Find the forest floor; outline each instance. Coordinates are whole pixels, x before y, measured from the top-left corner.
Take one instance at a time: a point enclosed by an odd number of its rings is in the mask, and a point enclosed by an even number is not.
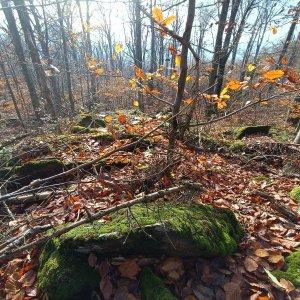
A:
[[[94,213],[130,200],[143,193],[147,193],[177,185],[183,180],[190,180],[201,184],[206,188],[206,192],[166,196],[163,201],[187,201],[228,208],[232,210],[245,229],[245,235],[236,253],[229,257],[210,259],[187,257],[148,257],[138,256],[105,258],[97,263],[110,270],[109,281],[103,282],[99,279],[100,289],[105,299],[139,299],[139,273],[143,266],[150,265],[170,289],[177,298],[186,300],[203,299],[249,299],[253,300],[282,299],[300,299],[300,292],[288,280],[282,279],[278,281],[267,271],[284,268],[286,256],[294,251],[300,244],[300,229],[299,222],[291,219],[285,212],[292,212],[296,217],[299,213],[299,204],[290,197],[289,192],[296,186],[300,185],[299,176],[286,176],[283,166],[300,157],[295,148],[290,154],[289,148],[266,136],[251,136],[243,139],[245,146],[237,152],[220,147],[208,150],[204,145],[191,146],[177,142],[171,165],[167,163],[168,141],[165,135],[166,128],[159,128],[146,141],[124,151],[117,151],[105,161],[105,166],[79,171],[74,175],[62,178],[68,189],[62,186],[50,188],[53,193],[42,202],[25,205],[15,204],[9,207],[10,217],[2,208],[1,237],[1,245],[10,237],[21,236],[33,227],[51,223],[52,227],[86,218],[87,211]],[[142,136],[148,133],[161,123],[162,119],[136,116],[129,119],[118,116],[106,127],[93,133],[64,135],[48,134],[26,137],[13,146],[14,155],[19,155],[21,164],[42,159],[57,159],[74,164],[92,160],[132,141],[134,135]],[[47,299],[47,295],[37,291],[36,280],[39,249],[35,247],[29,251],[16,254],[9,259],[2,261],[0,272],[0,299]],[[107,132],[112,133],[113,141],[95,139],[95,134]],[[20,246],[38,239],[38,235],[24,240]],[[165,171],[168,166],[172,169],[168,176]],[[252,154],[247,153],[247,149],[252,149]],[[45,186],[41,191],[50,191]],[[127,135],[120,138],[124,131]],[[57,179],[54,184],[60,183]]]

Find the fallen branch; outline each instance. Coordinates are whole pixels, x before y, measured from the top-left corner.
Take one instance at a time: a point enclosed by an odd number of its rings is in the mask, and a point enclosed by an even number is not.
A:
[[[270,207],[277,211],[281,214],[283,215],[292,222],[294,223],[298,223],[299,221],[298,215],[294,212],[282,204],[272,196],[262,191],[258,190],[254,190],[252,193],[255,195],[261,196],[259,197],[264,200],[270,201]]]
[[[95,214],[91,214],[86,218],[68,225],[63,228],[57,230],[50,234],[46,236],[41,237],[36,240],[24,245],[14,249],[12,249],[16,244],[19,245],[20,241],[25,240],[23,236],[16,240],[13,240],[13,244],[7,245],[4,249],[0,250],[0,261],[5,260],[13,256],[26,250],[30,249],[35,246],[43,244],[52,238],[60,236],[65,233],[79,226],[93,221],[124,208],[129,208],[136,204],[141,203],[147,203],[152,202],[167,195],[187,189],[194,189],[200,191],[204,191],[205,189],[201,184],[197,183],[190,182],[186,182],[178,186],[162,190],[139,197],[125,203],[121,204],[115,206],[99,212]]]

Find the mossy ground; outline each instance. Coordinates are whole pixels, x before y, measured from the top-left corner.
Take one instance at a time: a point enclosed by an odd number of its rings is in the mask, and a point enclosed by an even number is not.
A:
[[[245,136],[257,133],[265,134],[269,134],[269,133],[271,126],[265,125],[258,125],[254,126],[246,126],[235,129],[234,133],[237,139],[240,139],[244,137]]]
[[[244,142],[239,140],[227,139],[218,139],[210,137],[203,137],[201,141],[204,148],[212,151],[216,151],[222,148],[230,152],[237,153],[242,152],[245,146]]]
[[[291,198],[295,199],[299,204],[300,202],[300,186],[298,186],[294,188],[290,191],[290,194]]]
[[[146,267],[147,268],[144,268],[140,276],[140,284],[141,296],[141,300],[177,300],[177,299],[169,290],[164,284],[160,278],[153,274],[153,273],[150,268]]]
[[[291,254],[286,258],[286,268],[284,271],[280,270],[276,270],[272,272],[274,276],[275,276],[279,279],[282,278],[286,279],[290,281],[294,284],[295,287],[300,288],[300,249],[298,249],[298,250]]]
[[[89,266],[87,257],[76,253],[62,247],[57,239],[53,239],[47,243],[40,257],[40,266],[38,274],[38,287],[46,291],[51,300],[65,300],[72,299],[73,296],[85,289],[92,289],[97,287],[99,283],[99,276],[96,271]]]

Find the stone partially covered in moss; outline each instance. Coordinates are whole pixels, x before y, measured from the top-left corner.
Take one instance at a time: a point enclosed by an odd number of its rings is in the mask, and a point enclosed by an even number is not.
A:
[[[246,136],[253,134],[257,134],[257,133],[261,134],[265,134],[265,135],[269,134],[269,133],[271,126],[265,125],[257,125],[255,126],[248,126],[237,128],[234,132],[237,139],[240,139]]]
[[[31,161],[23,164],[23,165],[12,168],[4,168],[0,170],[0,178],[4,179],[8,176],[14,175],[17,180],[17,184],[26,184],[32,181],[32,180],[46,178],[57,174],[63,172],[67,168],[64,163],[58,160],[54,159],[47,160],[41,160]]]
[[[96,116],[90,114],[84,113],[83,112],[80,116],[80,120],[78,123],[79,126],[86,127],[96,128],[99,127],[106,127],[106,125],[105,121]]]
[[[46,244],[40,256],[40,265],[37,277],[38,277],[38,285],[39,289],[45,290],[51,300],[71,300],[75,299],[75,295],[81,292],[88,293],[99,285],[100,278],[96,271],[88,265],[88,261],[87,256],[76,253],[69,249],[65,249],[60,243],[58,239],[53,239]]]
[[[150,268],[146,267],[147,268],[144,268],[140,276],[140,282],[141,300],[177,300],[177,299],[170,291],[165,285],[159,277],[153,274],[152,270]]]
[[[283,278],[292,282],[293,283],[295,287],[300,288],[300,249],[298,249],[298,250],[291,254],[286,258],[286,268],[284,271],[280,270],[276,270],[271,273],[278,278],[278,279]]]
[[[78,134],[82,134],[91,133],[95,132],[95,129],[90,128],[76,125],[77,126],[73,126],[71,129],[71,133]]]
[[[228,209],[215,208],[211,206],[192,204],[190,205],[186,204],[157,203],[145,205],[137,205],[132,208],[130,213],[125,209],[111,215],[111,221],[82,225],[72,230],[60,237],[61,243],[67,248],[72,248],[80,249],[80,251],[88,253],[92,250],[104,255],[108,255],[116,253],[121,254],[143,254],[150,255],[160,254],[188,256],[201,256],[206,257],[225,256],[230,254],[236,250],[239,240],[243,234],[243,230],[232,212]]]
[[[96,141],[97,141],[101,144],[111,143],[115,140],[114,139],[111,133],[109,132],[101,132],[97,133],[90,137],[93,139]]]
[[[299,203],[300,203],[300,186],[298,186],[294,188],[290,191],[290,196]]]

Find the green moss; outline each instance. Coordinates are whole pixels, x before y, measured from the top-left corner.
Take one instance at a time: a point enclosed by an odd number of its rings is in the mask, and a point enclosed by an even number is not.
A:
[[[147,254],[160,253],[163,247],[162,245],[163,241],[150,238],[150,235],[155,232],[156,225],[164,223],[160,226],[168,230],[169,239],[165,239],[166,248],[170,245],[170,238],[174,244],[178,243],[175,253],[183,252],[183,255],[199,255],[207,257],[224,256],[230,254],[236,250],[238,242],[242,235],[243,231],[240,225],[231,211],[227,209],[215,208],[211,206],[201,205],[177,205],[166,203],[161,205],[153,204],[147,205],[136,205],[131,210],[132,215],[126,210],[122,210],[117,213],[111,215],[112,221],[108,221],[104,223],[83,225],[76,228],[65,234],[61,238],[63,243],[72,247],[75,245],[98,244],[103,248],[102,253],[111,251],[111,249],[105,250],[105,241],[109,241],[117,239],[120,244],[120,249],[116,250],[125,253],[143,253]],[[183,243],[189,243],[192,247],[191,253],[184,253]],[[165,238],[165,234],[162,229],[161,239]],[[148,226],[146,230],[144,226]]]
[[[204,148],[208,149],[212,151],[216,151],[222,148],[232,152],[237,153],[243,151],[245,145],[243,141],[238,140],[222,139],[218,139],[210,137],[203,137],[201,141],[204,147]]]
[[[51,300],[64,300],[73,299],[72,296],[87,288],[94,288],[98,286],[100,279],[96,271],[89,266],[87,257],[68,250],[62,247],[58,239],[53,239],[46,244],[40,257],[40,267],[38,273],[38,287],[41,289],[46,291]]]
[[[279,279],[284,278],[292,282],[295,286],[295,287],[300,288],[300,249],[298,249],[298,250],[291,254],[286,258],[286,268],[284,271],[280,270],[276,270],[271,273]]]
[[[244,137],[249,135],[259,133],[264,134],[268,134],[270,130],[271,126],[263,125],[258,125],[254,126],[246,126],[235,129],[234,133],[237,139],[240,139]]]
[[[158,276],[154,275],[150,268],[146,266],[141,273],[140,278],[140,282],[141,300],[175,300],[177,299],[169,290]]]
[[[111,133],[107,132],[101,132],[91,136],[91,138],[95,140],[95,141],[99,141],[101,143],[110,143],[114,141],[114,139]]]
[[[77,125],[75,127],[74,125],[71,129],[71,133],[81,134],[92,133],[96,131],[95,129],[90,128]]]
[[[300,186],[298,186],[294,188],[290,191],[290,194],[291,198],[295,199],[299,204],[300,202]]]
[[[251,179],[251,181],[255,183],[258,182],[266,181],[267,184],[271,184],[273,181],[272,179],[264,176],[258,176]]]
[[[80,120],[78,123],[79,126],[86,127],[96,128],[97,127],[106,127],[106,125],[105,121],[94,115],[93,115],[86,113],[82,113],[80,116]]]

